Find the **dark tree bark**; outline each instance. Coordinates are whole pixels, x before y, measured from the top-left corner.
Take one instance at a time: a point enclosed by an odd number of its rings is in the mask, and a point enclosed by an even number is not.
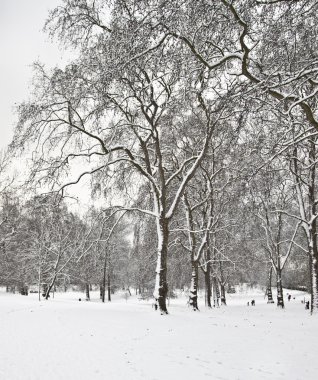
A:
[[[90,287],[89,283],[86,283],[85,285],[86,297],[86,301],[90,301]]]
[[[282,285],[282,281],[281,274],[282,274],[280,262],[280,258],[278,258],[277,263],[276,273],[277,283],[277,306],[281,308],[284,308],[283,289]]]
[[[100,291],[101,299],[104,304],[105,300],[106,284],[107,271],[107,267],[108,255],[107,247],[104,258],[103,273],[103,275],[102,282],[100,286]]]
[[[189,304],[192,308],[194,311],[199,310],[198,307],[198,262],[194,260],[193,256],[191,262],[192,267],[191,278],[191,282],[189,300]]]
[[[108,267],[107,282],[107,288],[108,298],[108,302],[111,302],[111,280],[110,271]]]
[[[205,281],[205,288],[206,306],[210,308],[212,307],[211,300],[212,296],[211,285],[211,269],[209,264],[208,262],[207,269],[204,273]]]
[[[47,288],[45,295],[45,298],[47,301],[50,296],[50,293],[52,289],[55,284],[56,279],[57,275],[55,274],[52,279],[51,282]]]
[[[24,284],[20,286],[20,294],[23,295],[28,296],[28,286]]]
[[[226,301],[225,286],[223,282],[220,282],[221,296],[221,305],[226,305]]]
[[[168,291],[167,276],[167,255],[168,251],[169,229],[169,221],[162,217],[157,220],[158,243],[156,275],[156,281],[154,295],[156,305],[159,309],[162,314],[168,314],[166,302],[167,295]]]
[[[209,246],[209,237],[207,240],[207,248],[205,252],[205,256],[204,258],[205,264],[200,266],[202,271],[204,275],[205,287],[205,306],[209,307],[210,309],[212,306],[211,300],[212,298],[212,290],[211,271],[211,254]]]
[[[99,285],[99,290],[100,298],[102,301],[103,295],[103,286],[101,282]]]
[[[47,292],[48,286],[45,282],[45,284],[43,284],[42,290],[43,288],[42,295],[44,298]]]
[[[221,298],[221,305],[226,305],[226,301],[225,286],[225,282],[224,278],[223,271],[222,261],[220,259],[219,263],[220,271],[220,278],[219,283],[220,281]]]
[[[306,163],[309,167],[308,179],[306,179],[306,185],[305,189],[309,206],[307,210],[305,207],[306,201],[303,190],[304,182],[302,179],[302,172],[299,168],[300,159],[301,155],[298,154],[297,146],[294,147],[293,154],[293,174],[295,179],[298,203],[300,215],[305,222],[301,224],[306,235],[308,248],[310,273],[311,301],[310,309],[312,313],[318,313],[318,263],[317,224],[317,220],[316,216],[317,212],[316,193],[316,170],[317,165],[316,140],[309,140],[309,159]]]
[[[268,299],[267,302],[269,304],[274,302],[272,294],[272,265],[270,265],[270,267],[268,271],[268,276],[267,291],[266,291]]]
[[[318,245],[317,238],[318,234],[317,230],[318,226],[316,217],[312,218],[311,228],[309,229],[310,239],[312,243],[309,248],[309,254],[311,258],[311,296],[311,313],[318,311]],[[310,140],[309,162],[311,163],[312,168],[310,171],[308,190],[309,196],[309,204],[311,211],[312,216],[317,216],[316,185],[316,165],[317,158],[316,145],[314,140]]]

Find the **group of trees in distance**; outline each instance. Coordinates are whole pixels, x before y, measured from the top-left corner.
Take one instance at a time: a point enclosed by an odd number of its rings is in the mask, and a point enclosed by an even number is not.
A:
[[[318,312],[317,162],[318,112],[317,2],[310,0],[216,0],[94,0],[65,0],[50,13],[44,27],[49,35],[77,52],[77,58],[70,64],[50,70],[37,62],[35,69],[33,98],[18,107],[19,121],[7,155],[29,155],[32,162],[28,183],[43,190],[22,203],[7,189],[2,190],[0,284],[20,287],[24,292],[27,285],[36,284],[47,299],[55,285],[78,284],[85,287],[88,299],[91,285],[100,285],[102,300],[116,288],[135,289],[141,293],[152,291],[156,305],[162,314],[167,313],[167,299],[176,288],[189,288],[189,306],[198,310],[198,288],[205,288],[207,307],[220,302],[226,305],[226,290],[241,282],[261,283],[267,287],[268,299],[272,302],[271,284],[273,272],[276,277],[278,307],[284,307],[283,286],[307,288],[311,295],[311,313]],[[71,194],[70,189],[86,177],[90,178],[92,192],[104,198],[104,206],[93,208],[84,215],[71,213],[64,198]]]

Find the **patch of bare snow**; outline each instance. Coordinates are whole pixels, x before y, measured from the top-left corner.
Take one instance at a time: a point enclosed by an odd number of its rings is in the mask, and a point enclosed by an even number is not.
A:
[[[127,300],[122,296],[115,297],[114,302],[102,304],[98,299],[98,293],[92,293],[92,302],[78,301],[84,295],[72,292],[55,294],[55,299],[38,302],[36,293],[25,296],[0,293],[0,342],[0,380],[88,380],[108,379],[113,380],[210,379],[246,380],[264,379],[313,380],[317,378],[318,364],[316,358],[318,351],[318,320],[316,316],[310,316],[301,302],[305,294],[300,292],[291,292],[296,298],[286,302],[285,310],[278,310],[274,304],[267,305],[262,292],[255,291],[251,293],[240,293],[228,295],[228,306],[210,310],[205,308],[201,299],[201,312],[193,312],[186,305],[186,296],[170,301],[169,315],[162,316],[152,308],[152,301],[139,301],[133,296]],[[257,302],[254,308],[246,304],[253,298]]]

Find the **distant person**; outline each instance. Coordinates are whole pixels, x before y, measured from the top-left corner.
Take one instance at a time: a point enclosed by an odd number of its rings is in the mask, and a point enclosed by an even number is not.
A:
[[[252,300],[251,302],[251,306],[255,306],[255,300]]]
[[[290,301],[292,296],[291,295],[290,293],[288,296],[288,301]]]
[[[308,310],[310,309],[310,301],[306,301],[308,302],[305,302],[305,309]]]

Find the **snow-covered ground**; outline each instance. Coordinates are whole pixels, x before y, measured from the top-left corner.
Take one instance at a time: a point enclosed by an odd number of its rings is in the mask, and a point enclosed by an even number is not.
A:
[[[151,302],[139,301],[133,296],[127,300],[122,296],[117,296],[113,302],[102,304],[97,299],[97,293],[93,293],[92,302],[78,301],[79,297],[84,298],[82,294],[70,292],[56,294],[54,299],[38,302],[36,293],[26,296],[8,294],[2,291],[0,295],[0,380],[106,380],[153,380],[222,379],[237,380],[262,379],[315,380],[318,375],[318,320],[316,316],[310,316],[301,301],[306,295],[300,292],[290,292],[296,298],[286,302],[285,310],[277,310],[276,305],[267,305],[262,293],[258,291],[228,295],[228,306],[211,310],[201,307],[201,312],[193,312],[187,307],[185,296],[170,301],[169,316],[162,316],[152,309]],[[256,301],[256,307],[246,306],[253,297]]]

